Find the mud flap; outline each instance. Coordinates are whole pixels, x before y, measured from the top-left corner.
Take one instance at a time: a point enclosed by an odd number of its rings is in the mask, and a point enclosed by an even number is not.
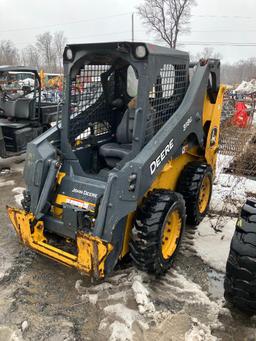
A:
[[[78,231],[77,238],[77,255],[69,253],[47,243],[47,239],[44,235],[44,225],[42,221],[36,221],[32,213],[26,213],[25,211],[9,207],[7,207],[8,214],[13,225],[18,235],[23,243],[32,249],[44,255],[68,266],[77,268],[78,270],[87,274],[96,279],[104,278],[105,271],[105,261],[110,252],[113,250],[113,246],[97,237],[84,233]]]

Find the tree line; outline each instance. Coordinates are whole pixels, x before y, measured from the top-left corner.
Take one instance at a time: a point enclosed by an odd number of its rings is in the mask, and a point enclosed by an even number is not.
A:
[[[36,36],[35,43],[31,44],[20,50],[15,45],[11,40],[4,40],[0,41],[0,65],[22,65],[35,67],[39,70],[42,69],[46,72],[59,73],[63,72],[62,59],[63,51],[67,41],[67,40],[62,30],[54,33],[45,32]],[[226,84],[234,84],[241,83],[242,80],[248,81],[256,77],[256,58],[250,58],[233,63],[227,63],[223,62],[221,66],[221,81]],[[209,58],[216,58],[222,60],[222,56],[211,48],[204,48],[203,50],[195,55],[191,55],[190,60],[193,61],[197,61],[202,58],[206,59]],[[166,42],[165,40],[159,38],[160,42]]]
[[[232,64],[228,64],[224,63],[221,67],[221,79],[223,83],[230,84],[238,84],[242,82],[240,81],[249,81],[252,79],[256,79],[256,58],[249,58],[247,59],[238,61],[238,62]]]
[[[18,49],[12,41],[8,40],[4,40],[0,41],[0,65],[20,65],[31,66],[35,67],[39,70],[42,69],[47,72],[54,73],[62,73],[62,59],[63,51],[67,41],[66,37],[64,35],[63,31],[59,31],[54,33],[45,32],[36,36],[35,43],[31,44],[20,50]]]
[[[190,56],[191,61],[195,62],[201,59],[210,59],[208,58],[220,59],[221,63],[221,83],[232,85],[241,83],[243,81],[249,81],[254,78],[256,80],[256,58],[251,58],[240,60],[236,62],[232,63],[226,63],[223,59],[221,54],[217,52],[212,48],[208,48],[206,47],[200,52],[195,55]]]

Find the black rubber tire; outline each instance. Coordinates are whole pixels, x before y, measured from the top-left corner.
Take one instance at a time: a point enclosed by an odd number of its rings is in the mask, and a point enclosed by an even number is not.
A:
[[[176,189],[177,192],[181,193],[185,201],[186,207],[187,220],[187,224],[192,226],[196,226],[202,221],[206,214],[207,214],[211,197],[213,180],[212,170],[211,166],[204,163],[195,161],[187,164],[181,173],[178,182]],[[210,194],[208,204],[204,212],[200,213],[199,208],[199,196],[202,183],[205,176],[209,176],[210,180]]]
[[[179,248],[182,237],[185,227],[185,222],[186,218],[185,213],[185,202],[180,194],[167,190],[152,190],[143,201],[136,213],[136,217],[131,236],[130,247],[130,254],[133,261],[137,268],[144,271],[158,275],[164,274],[172,265]],[[166,218],[172,210],[178,209],[181,220],[181,232],[179,237],[176,241],[176,248],[172,256],[165,260],[162,255],[162,235],[165,224]]]
[[[225,278],[224,283],[224,296],[226,300],[241,310],[249,314],[256,314],[256,223],[252,223],[250,225],[255,225],[255,232],[253,231],[247,232],[237,228],[232,239],[229,256],[227,261]]]

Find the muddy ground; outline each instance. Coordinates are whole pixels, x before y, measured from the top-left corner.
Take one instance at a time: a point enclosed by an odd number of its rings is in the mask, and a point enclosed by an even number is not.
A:
[[[22,176],[19,171],[9,174],[1,175],[0,200],[1,223],[0,244],[0,341],[37,340],[67,341],[72,340],[169,340],[190,340],[194,341],[207,340],[256,340],[255,319],[242,314],[226,304],[223,298],[223,274],[210,267],[196,252],[194,244],[195,230],[188,229],[179,255],[174,266],[165,277],[158,279],[138,271],[129,262],[118,267],[111,277],[102,283],[94,283],[74,270],[63,266],[34,253],[20,245],[5,212],[6,205],[17,205],[14,197],[20,193],[19,187],[23,187]],[[216,245],[216,257],[218,254],[218,245]]]

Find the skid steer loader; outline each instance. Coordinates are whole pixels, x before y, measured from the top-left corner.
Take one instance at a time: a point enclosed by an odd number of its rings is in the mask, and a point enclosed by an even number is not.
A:
[[[197,65],[193,65],[193,78],[189,81],[189,54],[175,50],[144,43],[118,42],[111,43],[67,45],[64,51],[65,96],[61,122],[28,144],[24,176],[27,188],[24,194],[23,209],[8,208],[8,214],[22,242],[34,250],[68,266],[74,267],[94,278],[102,278],[110,274],[117,262],[129,253],[135,264],[140,269],[160,275],[169,269],[178,250],[186,223],[197,225],[206,214],[210,199],[218,147],[219,129],[224,87],[220,86],[220,62],[216,60],[201,60]]]

